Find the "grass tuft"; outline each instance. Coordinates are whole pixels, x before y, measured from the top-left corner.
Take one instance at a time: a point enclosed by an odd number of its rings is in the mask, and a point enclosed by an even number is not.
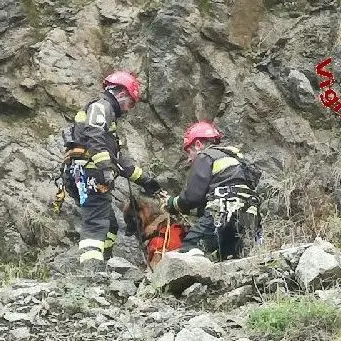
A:
[[[253,332],[258,333],[266,334],[275,341],[285,338],[286,341],[291,341],[298,340],[298,335],[300,331],[309,329],[313,333],[323,332],[333,337],[341,331],[341,313],[339,309],[317,299],[311,296],[300,296],[295,298],[281,298],[276,302],[272,302],[251,312],[248,322],[248,326]]]

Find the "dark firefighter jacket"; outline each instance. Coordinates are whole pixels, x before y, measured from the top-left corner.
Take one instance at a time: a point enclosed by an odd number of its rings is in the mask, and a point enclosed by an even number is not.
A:
[[[118,102],[111,96],[104,93],[103,97],[88,103],[86,107],[75,116],[74,133],[75,142],[84,145],[91,158],[91,162],[85,168],[96,168],[102,170],[112,169],[118,171],[119,175],[126,177],[135,182],[141,178],[142,174],[142,169],[133,165],[130,159],[122,157],[119,151],[119,140],[116,133],[116,120],[121,114]],[[118,163],[119,167],[117,168]]]
[[[171,205],[177,210],[185,213],[194,208],[200,208],[204,206],[208,200],[214,199],[214,189],[217,187],[222,187],[230,185],[236,185],[242,187],[252,194],[253,192],[246,186],[247,180],[243,168],[238,158],[242,160],[243,156],[238,149],[233,147],[209,146],[200,152],[192,163],[189,174],[186,187],[179,195],[173,198]],[[223,148],[227,148],[230,152],[225,152]],[[233,153],[239,158],[232,157]],[[247,198],[251,194],[245,194]]]

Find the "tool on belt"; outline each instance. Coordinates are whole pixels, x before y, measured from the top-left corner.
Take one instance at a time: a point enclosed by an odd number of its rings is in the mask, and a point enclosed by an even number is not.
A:
[[[216,234],[218,242],[218,249],[220,261],[222,261],[221,254],[221,245],[220,236],[221,230],[225,228],[230,221],[233,214],[234,213],[239,210],[242,209],[246,211],[249,207],[258,205],[259,199],[253,191],[246,186],[237,186],[229,185],[231,186],[219,187],[215,188],[213,197],[207,202],[206,208],[211,211],[213,216],[215,229],[214,233]],[[237,225],[236,237],[240,237]],[[248,197],[242,196],[242,192],[251,196]]]
[[[231,220],[232,214],[242,208],[246,211],[250,206],[257,206],[259,203],[259,199],[254,192],[249,189],[241,187],[231,186],[227,186],[223,187],[219,187],[215,188],[213,200],[209,201],[206,207],[212,211],[215,212],[214,217],[214,226],[218,229],[225,225]],[[251,195],[248,197],[244,197],[240,194],[245,193]]]
[[[87,192],[87,178],[84,170],[82,165],[78,164],[77,164],[73,161],[70,171],[72,175],[75,180],[75,183],[78,190],[80,201],[80,205],[83,207],[88,197]]]
[[[88,188],[98,192],[105,193],[111,190],[107,184],[97,184],[94,178],[86,178],[85,168],[88,163],[92,161],[90,154],[82,144],[76,143],[73,139],[73,131],[74,127],[70,127],[63,130],[62,135],[63,135],[65,151],[63,163],[62,163],[59,176],[55,180],[55,184],[58,189],[54,200],[50,205],[55,213],[59,214],[65,198],[65,192],[66,188],[65,179],[65,174],[67,173],[71,174],[75,181],[79,196],[80,202],[80,206],[84,206],[85,203],[88,196],[87,191]],[[115,161],[115,166],[119,169],[123,169],[118,160],[118,155]],[[111,195],[117,200],[122,202],[122,201],[110,192]]]
[[[65,199],[66,194],[65,191],[65,187],[63,181],[61,177],[59,177],[54,180],[55,184],[58,189],[54,199],[53,201],[49,203],[49,205],[52,209],[55,214],[59,214],[61,211],[62,206]]]

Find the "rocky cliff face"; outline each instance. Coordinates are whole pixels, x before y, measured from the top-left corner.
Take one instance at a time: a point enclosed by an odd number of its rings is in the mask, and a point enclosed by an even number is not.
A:
[[[167,189],[175,194],[183,182],[184,156],[181,151],[182,134],[187,124],[201,118],[214,118],[230,144],[239,146],[264,172],[259,189],[263,196],[264,225],[270,245],[276,246],[294,239],[308,239],[318,233],[329,236],[336,222],[334,197],[339,190],[339,119],[318,101],[319,87],[314,65],[330,56],[336,59],[332,66],[336,79],[340,74],[340,45],[339,0],[264,1],[256,0],[221,1],[215,0],[161,1],[90,0],[86,1],[0,0],[0,69],[0,137],[1,239],[5,247],[0,251],[3,259],[26,252],[28,245],[69,245],[72,232],[79,224],[77,210],[68,202],[58,220],[47,212],[46,203],[55,193],[51,178],[57,174],[62,150],[60,130],[86,101],[99,93],[102,77],[117,68],[129,68],[137,73],[143,84],[143,102],[121,122],[122,136],[130,153],[144,168],[154,171]],[[117,194],[126,193],[125,181],[119,180]]]
[[[314,65],[329,57],[334,58],[330,68],[337,80],[333,87],[338,92],[341,78],[339,0],[227,0],[152,0],[148,1],[108,0],[0,0],[0,235],[1,283],[12,270],[8,263],[36,260],[35,246],[46,251],[33,269],[20,268],[18,275],[37,273],[44,278],[46,262],[54,260],[55,270],[69,262],[62,249],[72,247],[79,224],[79,213],[68,199],[59,218],[51,215],[46,206],[56,191],[52,179],[58,174],[62,153],[61,128],[67,125],[79,108],[100,91],[103,77],[117,68],[127,68],[136,72],[143,83],[143,102],[120,123],[121,134],[129,152],[139,164],[155,173],[166,189],[175,194],[183,184],[186,165],[181,149],[182,134],[187,124],[202,118],[215,119],[227,142],[240,147],[245,154],[262,168],[263,174],[259,188],[263,198],[262,208],[266,244],[270,249],[292,241],[309,241],[318,234],[339,243],[339,218],[335,211],[339,191],[340,171],[340,122],[336,115],[322,106],[317,96],[321,93]],[[245,315],[243,309],[228,315],[215,312],[213,316],[205,314],[220,304],[223,311],[262,296],[269,286],[287,288],[295,281],[304,289],[327,278],[340,276],[339,253],[314,246],[302,253],[306,247],[291,257],[291,252],[263,269],[258,262],[255,270],[249,268],[250,263],[229,263],[220,268],[225,277],[219,278],[215,267],[207,260],[208,273],[202,273],[203,264],[170,257],[155,276],[153,291],[138,285],[143,277],[133,265],[116,265],[113,273],[93,283],[81,278],[65,281],[52,281],[45,285],[27,281],[0,292],[0,339],[52,339],[82,340],[116,338],[120,340],[223,340],[248,340],[236,317]],[[161,298],[156,288],[168,285],[186,290],[181,301],[169,296]],[[137,242],[121,236],[118,255],[125,256]],[[121,200],[127,193],[126,181],[119,179],[116,194]],[[196,304],[210,301],[201,315],[193,310]],[[137,262],[141,255],[129,252],[129,260]],[[173,261],[179,272],[172,273]],[[126,269],[132,266],[134,276]]]

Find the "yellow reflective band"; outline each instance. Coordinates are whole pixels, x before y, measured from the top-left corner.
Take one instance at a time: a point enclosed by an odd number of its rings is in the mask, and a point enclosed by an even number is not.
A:
[[[85,168],[89,169],[93,169],[97,168],[95,164],[92,162],[88,162],[90,163],[86,164]]]
[[[113,232],[108,232],[106,237],[109,239],[110,239],[114,241],[116,240],[116,234],[112,233]]]
[[[117,128],[116,123],[114,122],[112,122],[111,126],[110,124],[109,132],[115,132]]]
[[[107,161],[110,160],[110,156],[108,151],[103,151],[105,152],[100,152],[93,155],[92,158],[93,162],[96,164],[103,161]]]
[[[86,114],[84,111],[79,111],[76,115],[74,119],[75,121],[75,122],[79,123],[81,122],[85,122],[86,120],[87,115]]]
[[[251,189],[246,185],[234,185],[234,187],[243,188]]]
[[[99,261],[104,261],[103,253],[99,251],[94,250],[90,250],[85,252],[80,255],[80,263],[82,263],[87,260],[94,259],[101,260]]]
[[[240,150],[238,148],[231,146],[227,146],[226,149],[229,150],[235,154],[240,158],[244,158],[244,156],[241,152],[240,154]]]
[[[212,173],[213,175],[231,166],[234,166],[239,164],[239,161],[236,159],[232,157],[223,157],[223,158],[216,160],[213,164]]]
[[[176,210],[181,211],[181,210],[178,205],[178,202],[179,196],[175,196],[177,197],[174,197],[173,202],[173,204]]]
[[[248,213],[255,215],[257,215],[257,208],[255,206],[251,206],[245,211]]]
[[[79,249],[83,249],[88,247],[92,247],[100,249],[102,252],[104,248],[104,242],[99,240],[91,239],[84,239],[86,240],[81,240],[79,243]]]
[[[130,180],[134,182],[139,179],[142,175],[143,172],[141,168],[139,167],[135,167],[134,172],[132,174],[129,178]]]
[[[109,248],[112,248],[115,243],[114,241],[110,239],[106,239],[104,242],[104,247],[105,249]]]

